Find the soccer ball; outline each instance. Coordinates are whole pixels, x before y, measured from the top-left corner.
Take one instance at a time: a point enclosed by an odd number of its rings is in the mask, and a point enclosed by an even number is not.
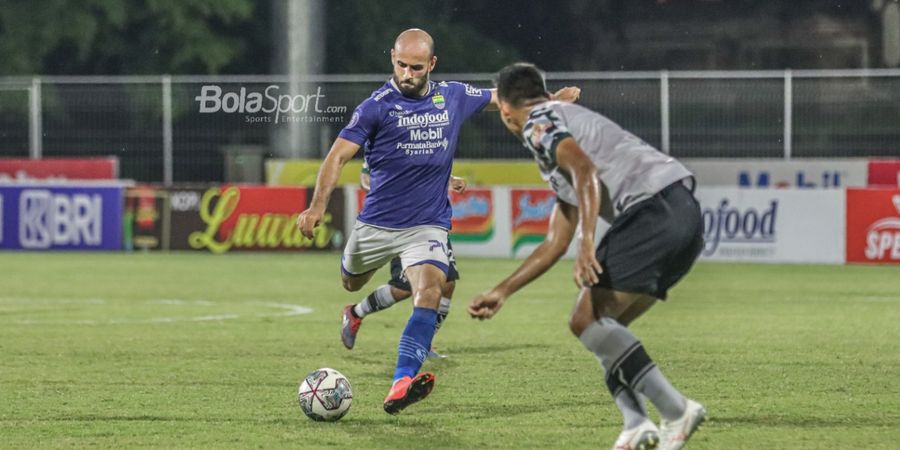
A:
[[[350,382],[344,375],[334,369],[322,368],[309,373],[302,381],[299,388],[298,398],[300,407],[306,416],[316,421],[336,421],[342,418],[348,411],[352,402],[352,394]]]

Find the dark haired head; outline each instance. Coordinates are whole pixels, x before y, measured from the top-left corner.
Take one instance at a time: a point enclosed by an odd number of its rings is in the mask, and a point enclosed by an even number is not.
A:
[[[522,106],[529,101],[539,99],[544,100],[549,98],[542,73],[535,65],[528,63],[515,63],[505,67],[499,71],[495,82],[499,99],[517,108]]]

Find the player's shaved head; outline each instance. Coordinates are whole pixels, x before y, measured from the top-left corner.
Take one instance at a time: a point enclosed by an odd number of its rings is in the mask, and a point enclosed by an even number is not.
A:
[[[394,48],[396,52],[407,51],[415,52],[418,51],[427,51],[427,58],[431,58],[434,54],[434,42],[432,37],[425,31],[417,28],[413,28],[404,31],[397,36],[394,44]]]
[[[428,90],[429,77],[438,59],[434,55],[434,41],[428,33],[420,29],[414,28],[402,32],[397,37],[391,50],[391,60],[394,67],[393,80],[403,95],[414,97],[424,95]]]

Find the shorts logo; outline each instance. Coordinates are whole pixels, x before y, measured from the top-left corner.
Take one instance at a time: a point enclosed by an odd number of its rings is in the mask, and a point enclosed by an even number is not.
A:
[[[445,255],[447,255],[447,251],[444,243],[441,242],[437,240],[429,240],[428,242],[431,244],[429,248],[429,252],[435,251],[434,250],[434,249],[439,247],[444,254]]]

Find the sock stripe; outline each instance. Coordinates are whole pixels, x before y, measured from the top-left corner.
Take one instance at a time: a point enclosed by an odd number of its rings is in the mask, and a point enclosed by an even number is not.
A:
[[[639,372],[635,375],[630,384],[633,386],[637,386],[646,374],[656,367],[655,363],[651,362],[650,364],[645,367]]]
[[[370,311],[377,311],[381,309],[375,297],[375,293],[373,291],[366,299]]]
[[[623,353],[610,365],[610,372],[612,373],[617,371],[625,359],[629,357],[637,348],[643,346],[639,341],[635,341],[632,345],[625,349]]]

